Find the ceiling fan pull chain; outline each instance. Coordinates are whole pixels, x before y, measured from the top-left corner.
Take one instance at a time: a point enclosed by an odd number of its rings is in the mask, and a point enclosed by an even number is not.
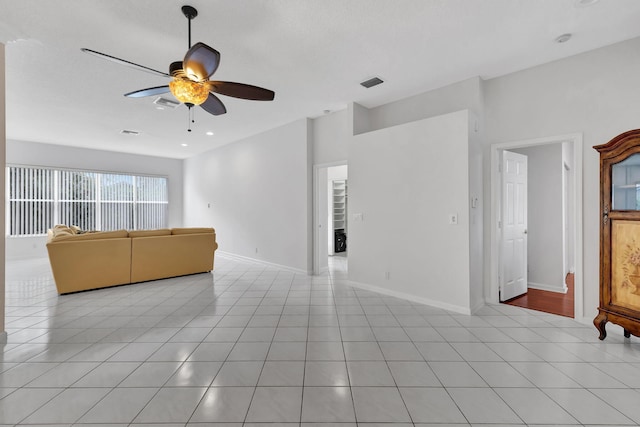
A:
[[[190,105],[186,105],[188,106],[188,127],[187,131],[189,132],[193,131],[191,129],[191,122],[192,122],[191,117],[192,107]]]

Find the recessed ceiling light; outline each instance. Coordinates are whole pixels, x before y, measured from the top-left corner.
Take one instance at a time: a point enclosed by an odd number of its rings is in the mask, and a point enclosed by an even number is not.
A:
[[[214,132],[212,131],[207,131],[206,134],[208,136],[213,136],[214,134]]]
[[[572,36],[573,35],[569,33],[565,33],[557,37],[555,40],[556,43],[564,43],[570,40]]]
[[[576,1],[575,5],[578,7],[586,7],[591,6],[597,3],[600,0],[576,0]]]
[[[186,143],[182,143],[181,145],[182,147],[186,147],[189,145]]]

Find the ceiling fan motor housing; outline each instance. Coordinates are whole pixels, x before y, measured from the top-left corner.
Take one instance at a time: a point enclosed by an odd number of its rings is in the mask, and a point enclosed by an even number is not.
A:
[[[169,69],[169,73],[172,77],[176,77],[178,75],[182,72],[183,65],[182,61],[171,62]]]

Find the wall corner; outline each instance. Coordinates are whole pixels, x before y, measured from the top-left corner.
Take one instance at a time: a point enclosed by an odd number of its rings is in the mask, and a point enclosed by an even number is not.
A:
[[[6,167],[6,107],[5,74],[6,63],[5,60],[5,45],[0,42],[0,163]],[[6,257],[5,248],[5,232],[1,232],[0,253],[0,260],[2,260],[0,268],[0,335],[4,336],[6,343],[5,320],[5,261]],[[0,173],[0,199],[5,201],[5,173]],[[0,209],[0,224],[5,224],[5,209]]]
[[[306,135],[306,155],[307,195],[306,199],[307,225],[306,229],[307,231],[307,246],[306,269],[309,274],[313,274],[313,256],[314,252],[313,243],[314,228],[313,211],[313,174],[314,152],[314,123],[313,119],[307,118],[305,119]]]
[[[350,136],[364,133],[368,132],[372,129],[370,116],[369,109],[357,103],[353,102],[349,104],[348,109],[350,119],[349,121],[350,125],[349,134]]]

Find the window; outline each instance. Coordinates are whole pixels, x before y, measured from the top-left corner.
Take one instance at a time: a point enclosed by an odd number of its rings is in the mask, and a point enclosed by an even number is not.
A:
[[[46,234],[47,230],[56,224],[76,225],[85,230],[100,230],[104,231],[120,229],[138,230],[142,229],[165,228],[168,223],[168,201],[167,178],[86,171],[8,166],[8,185],[7,228],[9,236],[30,236]]]

